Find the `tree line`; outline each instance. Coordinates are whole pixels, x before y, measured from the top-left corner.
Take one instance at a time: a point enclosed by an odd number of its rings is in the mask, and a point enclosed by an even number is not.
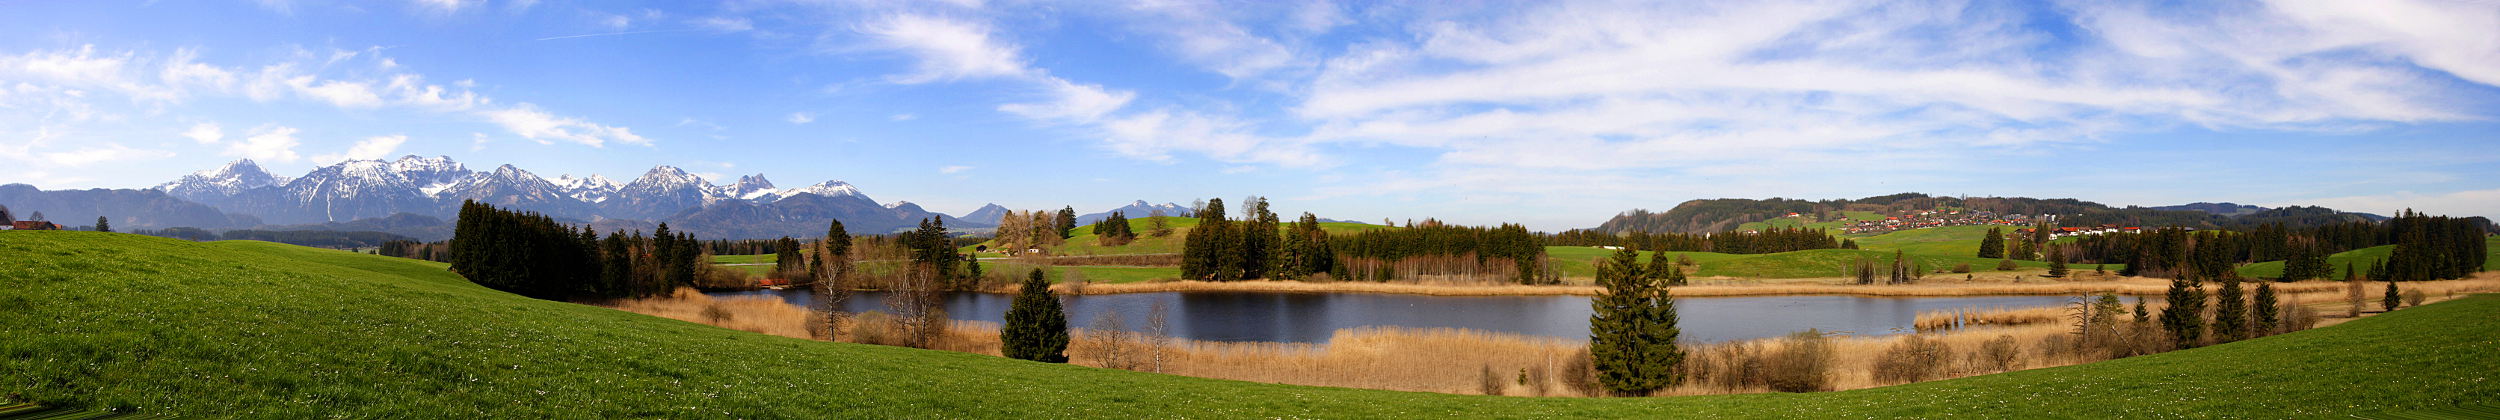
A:
[[[1379,281],[1394,279],[1417,280],[1428,277],[1477,281],[1504,281],[1522,284],[1541,284],[1557,282],[1559,277],[1549,266],[1541,239],[1522,225],[1506,224],[1490,227],[1448,225],[1432,218],[1403,229],[1379,229],[1363,231],[1337,240],[1332,245],[1339,255],[1342,277],[1352,280]]]
[[[612,232],[603,239],[586,225],[578,230],[538,213],[498,209],[489,204],[466,200],[460,209],[453,236],[446,246],[452,271],[484,287],[536,298],[553,300],[644,297],[667,293],[676,287],[695,286],[697,271],[709,267],[700,241],[682,232],[672,233],[664,222],[648,238],[640,232]]]
[[[2488,245],[2484,237],[2488,229],[2482,219],[2424,215],[2408,210],[2386,221],[2330,224],[2306,229],[2290,229],[2280,225],[2263,225],[2247,231],[2193,231],[2183,228],[2163,228],[2141,233],[2118,233],[2084,236],[2071,243],[2050,246],[2064,256],[2078,261],[2127,264],[2119,274],[2159,277],[2194,277],[2207,280],[2218,279],[2238,264],[2280,260],[2286,263],[2281,281],[2339,278],[2326,259],[2331,254],[2375,246],[2396,245],[2391,256],[2369,264],[2373,277],[2407,281],[2465,278],[2487,265]],[[1989,245],[1983,241],[1982,257]],[[2028,259],[2018,254],[2008,257]]]

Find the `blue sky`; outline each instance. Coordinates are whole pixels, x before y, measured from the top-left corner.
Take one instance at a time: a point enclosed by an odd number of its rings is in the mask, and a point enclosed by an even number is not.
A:
[[[991,201],[1023,209],[1266,195],[1283,211],[1359,220],[1438,218],[1465,223],[1523,222],[1541,231],[1586,227],[1627,208],[1663,209],[1692,198],[1844,198],[1904,192],[2077,198],[2118,205],[2219,201],[2500,217],[2500,3],[2459,1],[2281,2],[1674,2],[960,1],[926,2],[811,1],[654,2],[265,0],[130,2],[0,2],[0,181],[51,188],[141,188],[244,157],[290,177],[342,159],[447,154],[479,170],[508,162],[545,176],[600,174],[623,181],[664,163],[725,183],[759,171],[784,187],[845,179],[882,201],[907,200],[956,214]]]

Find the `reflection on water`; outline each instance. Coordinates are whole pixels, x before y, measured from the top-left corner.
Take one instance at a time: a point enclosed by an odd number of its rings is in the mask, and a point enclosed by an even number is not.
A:
[[[1179,292],[1163,293],[1062,296],[1071,324],[1081,328],[1103,313],[1117,313],[1128,329],[1141,329],[1154,302],[1168,305],[1171,335],[1181,338],[1215,341],[1324,342],[1338,329],[1371,326],[1422,328],[1457,328],[1585,340],[1591,309],[1588,296],[1438,296],[1337,293]],[[1772,337],[1809,328],[1864,335],[1909,332],[1919,311],[2060,305],[2068,298],[2056,296],[1911,297],[1803,296],[1677,298],[1683,342],[1696,343]],[[957,293],[947,297],[948,315],[954,319],[1000,322],[1014,295]],[[777,296],[799,306],[813,307],[814,296],[805,290],[714,292],[712,296]],[[843,306],[850,312],[884,311],[883,293],[858,293]]]

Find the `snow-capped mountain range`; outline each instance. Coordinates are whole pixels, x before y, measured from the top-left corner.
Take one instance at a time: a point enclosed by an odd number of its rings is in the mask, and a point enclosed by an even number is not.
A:
[[[814,225],[808,230],[789,233],[822,232],[825,221],[839,218],[853,232],[882,232],[916,225],[919,219],[935,217],[949,222],[950,227],[981,228],[995,224],[970,222],[904,202],[879,204],[848,182],[832,180],[796,188],[778,189],[761,174],[745,176],[732,185],[718,185],[678,168],[662,164],[623,184],[599,175],[563,175],[551,181],[509,164],[487,171],[474,171],[448,157],[411,156],[390,160],[353,160],[317,168],[298,178],[275,177],[250,160],[238,160],[214,170],[203,171],[150,188],[178,198],[206,204],[228,213],[254,215],[273,225],[337,222],[407,213],[449,218],[465,199],[533,211],[564,219],[626,227],[667,222],[680,229],[745,234],[767,234],[737,224]]]

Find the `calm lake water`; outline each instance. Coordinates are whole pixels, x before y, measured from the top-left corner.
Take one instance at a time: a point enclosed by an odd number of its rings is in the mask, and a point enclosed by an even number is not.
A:
[[[1468,297],[1335,293],[1184,292],[1062,296],[1072,326],[1087,327],[1103,313],[1117,313],[1127,330],[1143,329],[1152,306],[1159,301],[1167,306],[1170,333],[1175,337],[1200,340],[1323,343],[1338,329],[1372,326],[1423,328],[1458,328],[1584,340],[1592,310],[1587,296],[1506,296]],[[1927,297],[1787,296],[1678,298],[1682,342],[1700,343],[1772,337],[1810,328],[1861,335],[1878,335],[1911,332],[1916,314],[1933,310],[2053,306],[2065,303],[2067,296]],[[947,298],[947,313],[952,319],[1001,322],[1014,295],[957,292]],[[771,296],[811,308],[815,297],[806,290],[711,292],[712,297]],[[882,293],[859,293],[845,304],[846,312],[885,311]]]

